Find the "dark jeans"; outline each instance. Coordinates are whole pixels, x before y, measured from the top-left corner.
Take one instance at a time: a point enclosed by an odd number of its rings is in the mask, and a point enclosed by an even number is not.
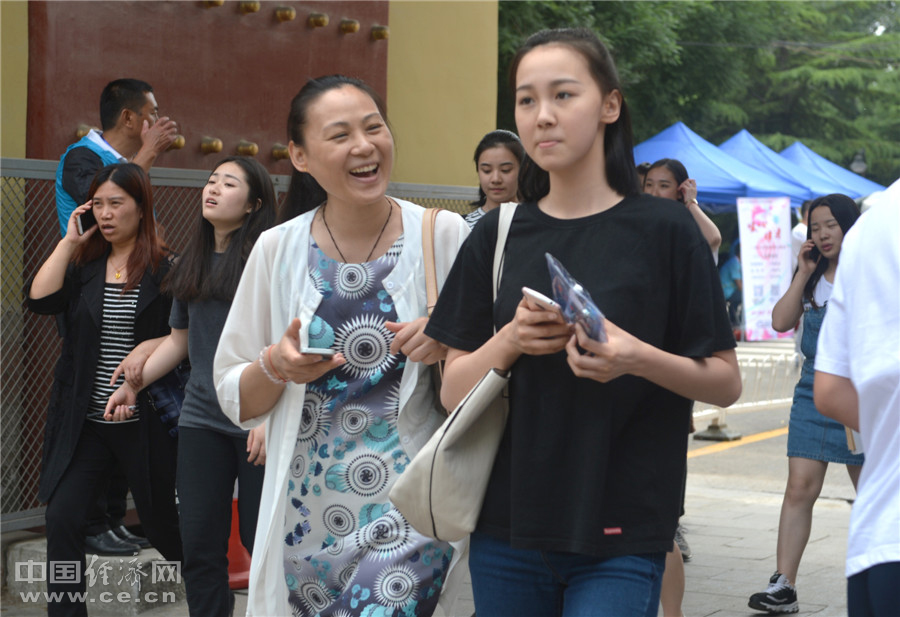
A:
[[[604,559],[569,553],[514,549],[507,542],[476,531],[471,537],[469,564],[472,580],[476,611],[479,617],[578,617],[583,616],[656,617],[662,577],[665,565],[665,553],[634,555]]]
[[[175,442],[163,432],[162,423],[153,418],[143,418],[136,423],[102,424],[86,420],[70,463],[47,505],[46,518],[48,572],[48,592],[59,593],[60,601],[48,603],[48,616],[86,616],[85,604],[69,595],[86,591],[85,576],[84,526],[87,515],[96,502],[100,491],[105,487],[104,476],[113,466],[124,469],[146,536],[167,560],[179,561],[183,558],[175,499]],[[54,562],[80,563],[78,582],[53,582],[52,571]]]
[[[184,540],[184,562],[182,572],[185,582],[190,615],[200,617],[228,616],[230,608],[230,596],[227,555],[231,525],[232,504],[235,480],[238,480],[238,515],[241,543],[252,553],[265,467],[247,462],[246,438],[229,436],[211,430],[183,427],[179,429],[179,439],[177,483],[180,503],[181,533]]]
[[[848,617],[897,617],[900,613],[900,562],[889,562],[874,566],[848,578]]]

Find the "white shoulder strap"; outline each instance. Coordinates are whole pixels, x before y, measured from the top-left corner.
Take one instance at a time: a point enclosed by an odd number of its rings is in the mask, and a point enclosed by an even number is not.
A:
[[[500,211],[498,227],[497,244],[496,242],[493,264],[493,297],[495,301],[497,297],[508,234],[515,211],[518,204],[513,202],[507,202],[500,205]]]

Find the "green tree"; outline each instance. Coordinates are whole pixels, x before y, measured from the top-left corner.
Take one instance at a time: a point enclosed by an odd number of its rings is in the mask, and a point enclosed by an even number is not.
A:
[[[687,2],[664,1],[652,2],[500,2],[498,124],[515,129],[507,73],[509,61],[524,38],[543,27],[590,26],[607,43],[615,56],[632,113],[636,139],[640,142],[679,120],[713,143],[720,143],[743,128],[777,151],[799,140],[827,158],[846,166],[858,150],[865,148],[869,166],[868,176],[884,184],[900,177],[900,18],[896,2],[728,2],[701,0]]]

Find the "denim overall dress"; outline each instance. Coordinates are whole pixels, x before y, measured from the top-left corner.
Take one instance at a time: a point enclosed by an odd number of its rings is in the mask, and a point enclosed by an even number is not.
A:
[[[816,410],[813,400],[814,367],[818,336],[828,306],[817,307],[805,301],[801,345],[801,349],[805,357],[801,371],[801,377],[795,388],[790,416],[787,451],[788,457],[798,457],[842,464],[862,465],[864,458],[862,454],[858,455],[851,453],[847,445],[845,427],[838,422],[821,414]]]

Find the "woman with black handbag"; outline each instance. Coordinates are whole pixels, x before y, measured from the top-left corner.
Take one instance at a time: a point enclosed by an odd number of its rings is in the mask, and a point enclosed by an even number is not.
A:
[[[276,206],[272,182],[266,169],[254,158],[233,156],[218,162],[204,187],[192,237],[163,286],[175,297],[170,318],[171,332],[143,365],[142,384],[151,384],[188,356],[192,367],[179,419],[178,473],[177,478],[184,552],[183,572],[190,615],[207,617],[228,616],[233,608],[234,598],[229,588],[227,551],[234,486],[238,481],[238,512],[241,543],[252,553],[265,461],[264,425],[249,431],[238,429],[223,413],[217,401],[212,374],[213,357],[246,260],[259,235],[274,223]],[[125,382],[107,402],[107,417],[118,420],[128,419],[137,389]]]
[[[116,367],[137,344],[166,335],[171,298],[159,288],[171,265],[169,254],[154,220],[151,186],[146,173],[137,165],[126,163],[101,168],[91,184],[88,202],[76,208],[68,220],[68,231],[28,286],[27,303],[30,310],[43,314],[63,314],[66,334],[56,369],[45,434],[39,499],[47,502],[46,518],[48,562],[77,562],[80,575],[65,582],[54,576],[48,582],[48,592],[63,592],[51,597],[47,607],[49,615],[87,615],[82,593],[85,589],[84,519],[90,507],[96,502],[99,479],[115,464],[124,468],[146,536],[167,560],[182,560],[182,550],[175,499],[175,443],[142,397],[136,413],[127,423],[113,423],[104,418],[106,400],[114,389],[108,384]],[[97,223],[79,232],[79,220],[87,221],[86,213],[92,212]]]

